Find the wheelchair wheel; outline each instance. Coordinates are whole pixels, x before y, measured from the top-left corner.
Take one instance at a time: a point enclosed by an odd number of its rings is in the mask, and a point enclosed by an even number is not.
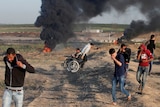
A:
[[[65,69],[68,68],[68,64],[71,60],[72,59],[66,59],[62,64],[62,65]],[[66,70],[70,71],[68,69]]]
[[[75,60],[71,61],[68,63],[68,65],[67,70],[73,72],[77,72],[78,71],[80,67],[79,63]]]

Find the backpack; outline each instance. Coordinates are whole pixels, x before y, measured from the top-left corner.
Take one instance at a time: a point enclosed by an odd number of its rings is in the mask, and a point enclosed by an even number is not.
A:
[[[131,54],[131,49],[130,48],[126,48],[126,52],[125,52],[130,58]]]
[[[123,55],[126,63],[127,61],[129,64],[130,61],[131,53],[131,49],[130,48],[126,48],[125,54],[124,52]]]

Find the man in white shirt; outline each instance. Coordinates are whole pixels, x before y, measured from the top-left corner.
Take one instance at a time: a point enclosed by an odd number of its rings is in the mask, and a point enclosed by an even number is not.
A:
[[[85,45],[81,52],[82,53],[82,57],[80,57],[84,60],[81,62],[81,68],[83,68],[84,64],[87,60],[87,55],[90,50],[94,45],[93,43],[87,43],[89,44]]]
[[[85,46],[82,50],[81,52],[83,55],[82,56],[82,60],[85,55],[86,54],[87,55],[90,50],[93,45],[94,47],[94,44],[93,43],[89,43],[86,45]]]

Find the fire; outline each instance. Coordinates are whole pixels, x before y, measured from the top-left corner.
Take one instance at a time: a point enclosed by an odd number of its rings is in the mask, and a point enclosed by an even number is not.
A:
[[[43,51],[45,53],[51,52],[51,48],[49,48],[49,47],[45,45]]]

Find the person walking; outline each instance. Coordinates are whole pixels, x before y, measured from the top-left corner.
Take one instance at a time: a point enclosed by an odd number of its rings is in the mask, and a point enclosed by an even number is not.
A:
[[[6,55],[3,60],[5,64],[5,88],[2,100],[2,107],[10,107],[13,99],[15,106],[16,107],[21,107],[23,106],[23,102],[24,92],[23,90],[24,80],[26,72],[27,70],[30,73],[35,73],[35,71],[34,67],[29,64],[23,57],[22,55],[18,54],[15,53],[15,49],[13,48],[8,48],[6,52]]]
[[[131,49],[126,46],[128,45],[125,44],[121,44],[121,46],[119,50],[118,49],[118,53],[122,53],[123,57],[124,55],[125,65],[125,69],[126,71],[125,76],[125,80],[124,87],[126,85],[127,73],[128,73],[130,60],[131,54]]]
[[[117,105],[116,90],[116,86],[118,82],[120,87],[121,92],[125,94],[126,95],[128,100],[131,100],[131,94],[124,88],[125,74],[126,70],[125,69],[125,62],[124,57],[121,52],[117,53],[114,48],[110,48],[112,49],[109,49],[109,54],[111,55],[111,59],[114,61],[115,65],[115,70],[114,75],[112,79],[112,98],[113,100],[112,105]]]
[[[141,44],[139,48],[138,55],[137,53],[137,58],[139,62],[138,68],[136,74],[136,78],[139,84],[139,88],[138,89],[140,90],[140,94],[142,94],[146,81],[147,76],[148,72],[148,70],[149,62],[153,60],[153,57],[151,52],[149,51],[145,45],[146,44]]]
[[[148,48],[154,57],[154,51],[156,47],[155,44],[155,35],[151,35],[150,38],[150,40],[146,43],[147,47],[147,50]],[[149,70],[148,75],[152,74],[151,73],[153,62],[153,60],[149,62]]]

